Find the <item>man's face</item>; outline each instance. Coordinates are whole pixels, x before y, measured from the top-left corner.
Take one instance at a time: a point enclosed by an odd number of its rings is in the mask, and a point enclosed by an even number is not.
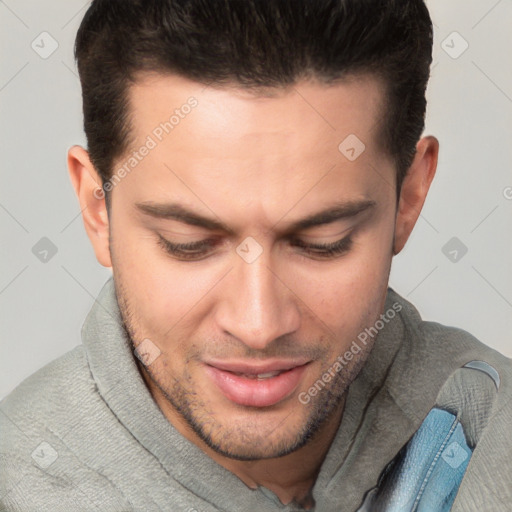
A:
[[[131,88],[132,125],[136,139],[133,151],[145,145],[151,149],[113,189],[110,219],[110,247],[115,283],[123,318],[135,347],[144,340],[162,353],[144,369],[166,401],[166,410],[181,431],[197,436],[218,452],[235,458],[258,459],[282,455],[302,446],[315,431],[338,410],[345,390],[363,365],[371,349],[371,340],[344,366],[307,402],[299,400],[348,348],[362,331],[376,322],[383,310],[391,261],[396,208],[395,167],[377,143],[383,91],[377,81],[366,78],[329,86],[308,82],[264,98],[233,88],[216,89],[171,76],[154,76]],[[338,206],[338,219],[320,225],[296,226],[299,221]],[[177,207],[212,221],[211,227],[190,224],[171,215]],[[339,252],[330,253],[311,246],[339,243]],[[170,253],[171,244],[196,244],[182,252]],[[168,133],[160,126],[178,112]],[[117,162],[114,172],[129,160],[130,154]],[[193,108],[181,108],[191,96]],[[354,135],[366,146],[355,160],[361,148]]]

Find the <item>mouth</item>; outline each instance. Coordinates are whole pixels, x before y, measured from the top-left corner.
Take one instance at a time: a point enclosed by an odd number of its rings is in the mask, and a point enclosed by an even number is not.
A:
[[[227,399],[239,405],[250,407],[267,407],[275,405],[289,397],[296,389],[310,361],[273,361],[258,365],[253,365],[243,362],[238,363],[212,362],[205,364],[206,373],[216,386]]]

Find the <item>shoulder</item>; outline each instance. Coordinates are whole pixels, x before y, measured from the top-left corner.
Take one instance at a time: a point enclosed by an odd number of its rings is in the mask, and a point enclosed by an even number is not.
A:
[[[90,374],[84,347],[80,345],[44,366],[25,379],[8,395],[0,403],[0,428],[2,433],[0,445],[2,453],[9,452],[21,453],[34,443],[45,438],[49,432],[64,436],[80,414],[81,408],[95,393],[96,386]]]
[[[484,343],[463,329],[423,320],[415,307],[390,288],[387,299],[400,304],[400,315],[406,334],[401,360],[400,384],[417,390],[420,395],[432,385],[433,390],[440,389],[436,402],[448,410],[453,409],[464,424],[465,432],[469,439],[476,441],[476,446],[453,507],[453,511],[474,510],[487,510],[490,505],[493,510],[510,510],[504,505],[512,503],[512,490],[508,476],[512,473],[512,438],[509,433],[512,422],[512,360]],[[433,387],[435,380],[441,384]]]
[[[71,510],[86,506],[82,493],[66,474],[51,470],[64,460],[66,469],[78,466],[75,455],[65,446],[67,437],[87,415],[98,408],[93,402],[101,400],[96,390],[96,386],[90,374],[84,347],[80,345],[44,366],[27,378],[0,402],[0,472],[2,476],[0,505],[8,510],[34,510],[37,506],[41,510]]]
[[[0,403],[1,421],[5,422],[7,418],[20,427],[24,427],[29,423],[33,425],[42,424],[47,425],[60,418],[70,418],[77,405],[88,395],[94,392],[95,384],[90,374],[84,347],[80,345],[42,367],[24,380],[8,395]]]
[[[460,367],[474,360],[481,360],[489,364],[498,371],[503,389],[510,391],[512,384],[512,360],[484,343],[473,335],[462,328],[444,325],[434,321],[423,320],[415,306],[392,289],[388,289],[388,300],[400,305],[400,316],[404,324],[408,349],[412,353],[416,354],[431,364],[452,365],[456,367]]]
[[[415,396],[420,409],[423,401],[434,403],[444,385],[455,378],[455,384],[449,390],[458,388],[464,399],[478,403],[479,409],[486,408],[483,400],[476,397],[485,397],[493,390],[493,407],[489,414],[505,414],[512,409],[512,360],[484,343],[468,332],[460,328],[444,325],[437,322],[423,320],[415,307],[409,302],[390,288],[388,294],[388,303],[399,304],[399,315],[403,328],[402,346],[394,362],[396,369],[390,382],[390,388],[396,401],[405,409],[414,414],[412,402]],[[406,394],[403,389],[409,390]]]
[[[105,510],[120,511],[129,509],[128,502],[111,481],[84,459],[86,453],[101,460],[103,451],[98,450],[98,441],[115,435],[116,419],[111,413],[99,392],[90,371],[85,348],[80,345],[39,369],[20,384],[0,403],[0,510],[35,510],[57,512],[67,512],[71,510]]]

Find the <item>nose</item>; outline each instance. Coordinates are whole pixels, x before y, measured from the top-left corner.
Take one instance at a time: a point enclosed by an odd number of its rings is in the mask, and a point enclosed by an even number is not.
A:
[[[271,259],[269,251],[264,251],[257,259],[249,263],[236,254],[234,256],[234,267],[226,278],[221,292],[223,297],[217,310],[217,319],[218,325],[223,332],[232,335],[249,347],[256,350],[263,350],[275,339],[298,330],[300,323],[300,313],[294,293],[286,284],[286,275],[280,275],[279,267],[271,267]]]

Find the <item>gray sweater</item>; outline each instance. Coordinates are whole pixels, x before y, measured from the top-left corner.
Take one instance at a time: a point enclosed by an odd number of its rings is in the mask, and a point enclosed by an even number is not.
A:
[[[264,488],[253,490],[187,440],[167,421],[149,392],[140,374],[133,351],[122,327],[112,279],[105,285],[82,328],[82,344],[42,368],[24,381],[0,403],[0,510],[31,512],[105,511],[178,512],[243,511],[256,512],[297,510],[290,506],[283,506],[272,492]],[[400,313],[379,332],[376,344],[364,368],[349,388],[342,422],[322,466],[313,490],[317,512],[356,511],[368,490],[375,486],[383,469],[415,432],[432,407],[441,399],[445,403],[463,400],[471,418],[463,421],[477,443],[452,509],[456,512],[478,511],[509,512],[512,508],[512,361],[461,330],[423,321],[415,308],[389,288],[386,309],[397,301],[403,305]],[[473,360],[484,360],[499,372],[500,385],[493,402],[489,398],[489,377],[474,369],[465,380],[450,379],[462,365]]]

